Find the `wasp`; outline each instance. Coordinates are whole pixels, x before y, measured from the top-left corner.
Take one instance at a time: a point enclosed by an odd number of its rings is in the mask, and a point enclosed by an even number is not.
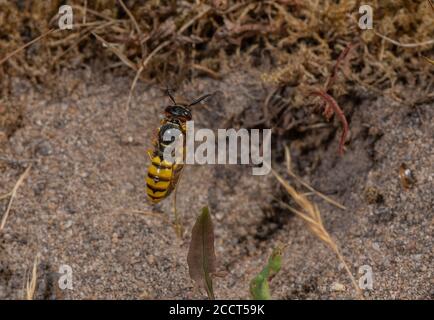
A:
[[[174,142],[175,138],[170,141],[164,139],[169,133],[173,138],[173,133],[178,133],[183,136],[183,160],[185,160],[185,148],[186,122],[192,120],[191,107],[199,103],[214,94],[206,94],[196,99],[189,104],[176,103],[168,88],[166,92],[173,104],[166,107],[164,111],[164,117],[161,121],[160,126],[157,130],[157,137],[154,141],[154,150],[148,152],[152,163],[149,165],[146,180],[147,193],[148,197],[152,203],[157,203],[169,196],[176,187],[184,167],[184,161],[175,160],[171,162],[164,159],[164,155],[167,148]]]

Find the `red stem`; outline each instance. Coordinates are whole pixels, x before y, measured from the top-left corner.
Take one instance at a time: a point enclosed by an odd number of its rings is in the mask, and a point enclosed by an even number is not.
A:
[[[344,113],[335,100],[335,99],[324,91],[320,90],[318,90],[310,92],[310,95],[315,95],[321,97],[326,102],[327,106],[331,107],[333,111],[339,118],[342,124],[342,127],[343,131],[340,139],[339,146],[339,151],[340,155],[343,155],[344,151],[344,146],[347,134],[348,134],[349,128],[347,120]]]

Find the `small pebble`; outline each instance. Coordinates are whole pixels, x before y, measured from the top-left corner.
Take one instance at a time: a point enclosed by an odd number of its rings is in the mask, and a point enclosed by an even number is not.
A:
[[[341,292],[346,290],[345,285],[336,282],[332,284],[331,289],[332,291]]]
[[[47,141],[45,140],[41,142],[36,146],[35,152],[37,155],[46,156],[52,155],[53,151],[51,144]]]
[[[372,245],[372,248],[377,251],[380,251],[380,247],[378,243],[376,242],[375,241]]]

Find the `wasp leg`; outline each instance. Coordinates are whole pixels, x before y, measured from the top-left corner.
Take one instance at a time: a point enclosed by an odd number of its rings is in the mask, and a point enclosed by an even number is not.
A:
[[[158,150],[159,146],[158,141],[159,132],[159,128],[154,132],[152,142],[153,149],[149,149],[148,148],[147,153],[151,161],[154,156],[154,151],[152,150]]]
[[[175,223],[174,224],[175,231],[180,239],[181,237],[182,239],[183,230],[179,215],[178,215],[176,206],[177,192],[179,183],[182,175],[182,171],[184,169],[181,169],[181,171],[177,177],[176,176],[176,181],[174,180],[172,181],[176,184],[174,192],[173,201],[173,207]],[[177,171],[176,164],[173,169],[171,181],[176,175],[176,169]]]
[[[153,150],[152,149],[148,149],[147,152],[148,155],[150,160],[151,160],[152,163],[153,155]]]

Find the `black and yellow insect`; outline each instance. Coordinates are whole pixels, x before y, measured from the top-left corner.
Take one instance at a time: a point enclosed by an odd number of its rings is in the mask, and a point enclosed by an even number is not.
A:
[[[174,140],[166,141],[163,138],[170,129],[174,132],[179,132],[185,137],[186,131],[186,122],[192,120],[192,116],[190,107],[211,96],[211,94],[207,94],[195,100],[189,104],[178,104],[167,89],[167,93],[173,104],[165,108],[164,117],[161,121],[161,125],[157,131],[157,137],[154,142],[154,150],[149,153],[151,159],[151,163],[149,167],[146,180],[147,192],[148,197],[153,203],[157,203],[170,195],[171,191],[175,190],[184,166],[184,161],[181,164],[176,161],[172,162],[165,160],[163,156],[165,151]],[[185,138],[184,139],[184,149],[183,153],[185,158]]]

